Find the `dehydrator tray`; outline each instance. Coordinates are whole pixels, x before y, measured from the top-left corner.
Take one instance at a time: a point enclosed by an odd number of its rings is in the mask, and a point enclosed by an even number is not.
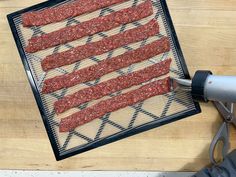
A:
[[[101,32],[72,42],[35,53],[26,53],[25,48],[29,38],[56,30],[74,24],[78,24],[82,21],[109,14],[115,11],[140,4],[145,1],[139,0],[130,0],[126,2],[101,9],[91,13],[72,18],[59,22],[43,26],[27,28],[23,27],[21,15],[27,12],[32,11],[39,10],[72,2],[72,0],[50,0],[13,13],[7,16],[18,50],[31,86],[40,112],[56,158],[58,161],[69,157],[130,136],[166,124],[182,119],[200,112],[200,108],[198,103],[194,102],[190,93],[182,91],[176,92],[171,92],[160,96],[156,96],[142,102],[105,115],[105,116],[79,127],[74,130],[67,133],[63,133],[59,132],[59,125],[60,119],[73,113],[83,109],[97,101],[90,102],[66,112],[61,115],[56,115],[53,105],[53,103],[64,96],[84,88],[98,84],[103,81],[141,69],[169,58],[172,58],[172,62],[169,76],[179,78],[189,79],[190,77],[187,68],[173,25],[165,0],[152,0],[154,14],[144,19],[118,27],[106,32]],[[119,55],[127,51],[136,49],[155,40],[162,38],[164,36],[168,36],[171,46],[171,50],[163,54],[154,57],[144,62],[138,63],[112,73],[94,81],[77,85],[67,89],[63,89],[50,94],[42,94],[41,90],[45,79],[64,74],[92,65],[104,59]],[[143,41],[134,43],[106,53],[98,56],[94,56],[67,66],[60,67],[44,73],[41,67],[41,61],[45,56],[70,49],[76,46],[100,40],[105,37],[125,31],[139,26],[145,24],[154,18],[158,21],[160,28],[160,33]],[[123,91],[111,95],[106,98],[121,94]]]

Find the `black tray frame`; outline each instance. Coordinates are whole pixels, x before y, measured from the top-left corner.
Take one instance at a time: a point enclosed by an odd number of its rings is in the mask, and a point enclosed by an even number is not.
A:
[[[17,33],[16,27],[14,24],[13,19],[28,11],[36,10],[40,9],[44,7],[49,7],[57,4],[67,0],[48,0],[50,1],[43,2],[38,4],[10,14],[7,17],[13,36],[25,70],[33,92],[36,101],[43,121],[55,156],[56,160],[61,160],[83,152],[105,145],[124,138],[146,131],[178,120],[200,113],[201,109],[199,103],[194,102],[196,109],[185,113],[175,114],[174,116],[170,116],[155,122],[150,123],[143,126],[129,130],[123,132],[118,135],[108,137],[93,143],[92,145],[86,146],[81,149],[77,150],[72,150],[64,154],[60,154],[56,141],[55,137],[53,135],[53,131],[50,126],[46,115],[40,95],[40,93],[36,86],[36,83],[33,77],[32,71],[31,71],[24,51]],[[166,20],[168,24],[174,44],[177,50],[177,54],[180,59],[181,65],[186,79],[190,79],[190,76],[184,58],[173,24],[167,5],[166,0],[160,0],[162,8],[166,17]]]

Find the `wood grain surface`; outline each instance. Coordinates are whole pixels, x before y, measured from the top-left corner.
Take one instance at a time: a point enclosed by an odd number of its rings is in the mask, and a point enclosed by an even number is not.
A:
[[[7,22],[6,15],[17,10],[39,3],[39,0],[1,0],[0,3],[0,169],[19,169],[42,170],[154,170],[177,171],[195,171],[200,169],[209,163],[208,152],[210,142],[221,124],[221,118],[211,103],[205,104],[201,104],[202,110],[202,114],[137,135],[59,162],[55,161],[53,153],[30,87]],[[207,69],[212,70],[215,74],[228,75],[236,75],[236,0],[177,0],[167,0],[173,20],[186,60],[189,69],[192,75],[197,69]],[[232,149],[236,147],[236,131],[231,127],[231,143]]]

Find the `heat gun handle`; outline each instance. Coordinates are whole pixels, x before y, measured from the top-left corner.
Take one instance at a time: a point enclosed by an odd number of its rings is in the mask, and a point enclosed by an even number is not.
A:
[[[236,103],[236,76],[218,76],[214,75],[209,71],[197,71],[194,76],[192,82],[192,94],[194,98],[195,99],[201,101],[219,101],[232,103]]]
[[[207,99],[213,101],[219,101],[232,103],[236,103],[236,76],[218,76],[210,75],[207,79],[205,85],[205,87],[204,94]]]

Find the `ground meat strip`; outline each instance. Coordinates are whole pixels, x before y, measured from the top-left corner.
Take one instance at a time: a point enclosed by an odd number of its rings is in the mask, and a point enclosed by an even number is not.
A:
[[[61,5],[57,7],[50,8],[44,9],[46,10],[28,12],[22,15],[22,22],[24,27],[39,26],[48,24],[56,22],[62,21],[71,17],[73,17],[92,12],[102,8],[127,1],[128,0],[76,0],[76,1],[72,3],[68,3],[64,5]]]
[[[25,48],[26,52],[31,53],[35,52],[55,46],[69,42],[73,41],[74,40],[79,39],[85,36],[96,34],[96,33],[109,30],[124,24],[130,23],[141,19],[151,15],[153,14],[152,4],[150,0],[148,0],[145,2],[140,4],[140,5],[121,10],[117,12],[112,13],[106,16],[95,18],[91,20],[83,22],[79,24],[66,27],[50,33],[41,35],[41,36],[32,37],[28,42],[28,46]]]
[[[152,79],[166,74],[169,73],[171,59],[168,59],[164,61],[153,65],[146,68],[126,75],[120,76],[119,77],[102,82],[94,86],[83,89],[73,94],[67,96],[56,102],[55,101],[54,107],[56,111],[57,114],[62,113],[67,110],[74,107],[78,106],[89,101],[99,99],[103,97],[124,89],[129,88],[135,85],[140,85],[138,84],[144,83]]]
[[[161,39],[153,42],[135,50],[129,51],[121,55],[108,59],[103,60],[97,64],[78,70],[71,73],[58,76],[45,80],[42,91],[42,93],[49,93],[65,88],[71,87],[77,84],[83,83],[97,79],[107,74],[120,69],[127,67],[132,64],[140,62],[146,60],[162,53],[168,52],[170,49],[170,45],[169,41],[167,37],[164,37]]]
[[[50,55],[43,59],[41,63],[42,67],[44,71],[47,71],[51,69],[57,68],[61,66],[68,65],[87,58],[92,56],[99,55],[128,44],[138,42],[148,38],[155,35],[160,32],[159,31],[159,26],[156,20],[152,19],[154,20],[152,20],[146,24],[123,32],[109,37],[103,38],[102,40],[90,43],[80,46],[74,48],[63,52]]]
[[[170,92],[170,89],[169,78],[165,78],[165,79],[152,82],[141,87],[135,90],[119,95],[106,100],[100,102],[90,107],[84,109],[67,117],[62,119],[60,123],[59,130],[61,132],[66,132],[71,131],[77,127],[87,123],[93,120],[101,117],[108,113],[113,112],[118,110],[135,104],[143,101],[154,96],[161,95]]]

